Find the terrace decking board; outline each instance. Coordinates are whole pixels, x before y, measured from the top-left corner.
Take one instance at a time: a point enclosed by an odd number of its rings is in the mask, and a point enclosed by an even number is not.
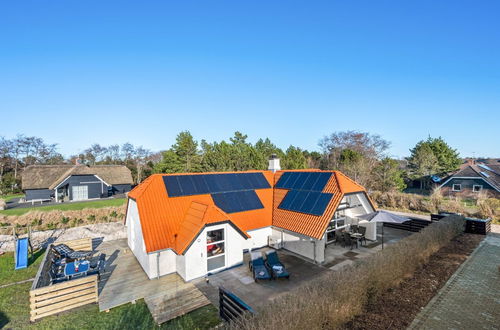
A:
[[[184,282],[180,276],[174,273],[150,280],[147,276],[131,251],[129,250],[125,239],[116,241],[104,242],[98,245],[97,250],[106,254],[108,259],[113,255],[111,262],[106,264],[105,271],[100,280],[99,307],[100,311],[105,311],[115,307],[141,299],[144,299],[155,321],[161,323],[211,303],[193,284]]]
[[[210,301],[205,297],[201,291],[197,289],[192,283],[185,283],[190,284],[178,290],[172,290],[168,292],[145,298],[145,301],[153,317],[158,324],[160,324],[177,317],[190,312],[194,310],[210,304]]]

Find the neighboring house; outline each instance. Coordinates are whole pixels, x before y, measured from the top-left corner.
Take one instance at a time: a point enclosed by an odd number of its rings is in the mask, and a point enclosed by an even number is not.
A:
[[[500,164],[488,164],[469,161],[461,166],[461,168],[455,173],[449,176],[440,186],[441,190],[444,195],[452,195],[467,197],[475,197],[481,192],[485,193],[489,196],[496,197],[500,197]]]
[[[26,201],[39,200],[53,200],[57,202],[106,198],[115,194],[120,194],[130,191],[133,182],[130,170],[126,166],[118,165],[98,165],[94,166],[78,165],[33,165],[28,167],[23,171],[22,178],[22,187],[25,194]]]
[[[324,261],[325,247],[333,241],[336,231],[355,221],[354,216],[373,212],[374,208],[366,193],[364,188],[338,171],[303,170],[297,171],[279,171],[279,159],[270,159],[270,170],[262,171],[152,175],[129,193],[126,218],[128,241],[129,246],[149,278],[154,278],[176,272],[187,281],[243,263],[243,252],[270,245],[281,247],[319,263]],[[365,221],[358,224],[367,227],[367,238],[376,240],[376,225]]]

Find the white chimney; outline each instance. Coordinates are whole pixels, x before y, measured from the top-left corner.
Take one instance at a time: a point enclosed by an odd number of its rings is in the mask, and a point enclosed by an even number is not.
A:
[[[268,170],[272,171],[273,173],[277,171],[281,170],[280,164],[280,160],[276,154],[272,154],[269,158],[269,163]]]

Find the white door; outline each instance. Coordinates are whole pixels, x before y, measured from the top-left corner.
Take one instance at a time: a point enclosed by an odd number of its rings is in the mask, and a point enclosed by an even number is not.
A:
[[[87,200],[88,198],[88,186],[73,186],[72,189],[72,200],[76,200],[74,201],[81,200]]]

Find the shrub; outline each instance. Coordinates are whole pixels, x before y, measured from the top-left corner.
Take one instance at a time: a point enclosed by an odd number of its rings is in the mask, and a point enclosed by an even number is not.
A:
[[[67,224],[70,220],[70,218],[68,217],[63,216],[61,219],[61,223],[63,224]]]
[[[241,329],[326,329],[338,328],[362,312],[364,307],[369,301],[377,298],[379,294],[402,281],[406,276],[412,273],[440,248],[445,245],[453,238],[464,231],[464,217],[456,216],[450,216],[425,228],[420,232],[405,238],[368,258],[361,260],[351,266],[347,266],[338,271],[324,273],[317,278],[259,308],[257,314],[244,316],[241,323],[228,324],[228,328]]]
[[[93,214],[92,214],[88,216],[87,215],[87,220],[90,222],[95,222],[96,218],[97,217]]]
[[[57,228],[57,224],[56,224],[52,222],[48,222],[46,226],[48,230],[52,230]]]
[[[31,226],[40,226],[42,223],[42,219],[33,219],[31,223]]]
[[[492,198],[486,198],[478,201],[479,216],[482,218],[491,218],[494,223],[496,223],[500,224],[500,199]]]

